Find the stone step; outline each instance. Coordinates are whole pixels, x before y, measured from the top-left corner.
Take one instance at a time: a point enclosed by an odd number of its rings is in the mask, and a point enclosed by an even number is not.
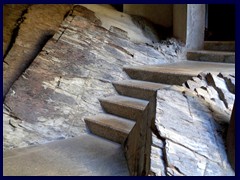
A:
[[[124,71],[128,74],[130,78],[138,80],[147,81],[166,84],[175,85],[181,85],[192,77],[197,75],[202,72],[210,72],[214,74],[218,74],[220,72],[228,73],[232,73],[235,72],[235,64],[223,63],[206,62],[188,61],[187,60],[183,61],[169,64],[151,65],[145,66],[147,65],[137,66],[124,66]]]
[[[234,52],[235,50],[235,41],[205,41],[204,44],[204,48],[205,50],[220,51],[229,51]]]
[[[191,50],[187,52],[187,59],[189,60],[198,61],[213,62],[230,63],[235,63],[235,53],[233,52],[221,51],[217,51],[199,50]]]
[[[126,160],[120,144],[89,134],[85,134],[77,137],[56,141],[41,145],[27,147],[25,148],[19,148],[5,151],[3,155],[3,175],[6,176],[128,176],[129,174]]]
[[[112,96],[105,98],[99,99],[100,102],[104,110],[109,113],[114,115],[129,119],[136,121],[138,117],[142,115],[143,112],[147,106],[149,102],[147,101],[134,98],[132,98],[124,96],[116,95],[117,96]]]
[[[113,84],[118,93],[121,95],[147,100],[149,100],[154,95],[157,90],[161,88],[168,87],[169,85],[157,83],[147,82],[148,81],[130,80],[123,80],[121,81],[113,82]]]
[[[135,124],[135,122],[128,119],[118,117],[113,115],[107,114],[99,114],[97,115],[85,118],[85,122],[89,130],[94,134],[99,136],[110,140],[118,143],[122,144],[131,130]]]

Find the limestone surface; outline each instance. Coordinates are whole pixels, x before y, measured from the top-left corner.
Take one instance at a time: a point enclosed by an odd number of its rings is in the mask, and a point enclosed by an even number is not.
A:
[[[128,23],[123,27],[128,27],[131,18],[124,18],[119,25],[109,16],[107,18],[101,18],[104,11],[96,12],[90,10],[82,6],[75,6],[72,13],[67,16],[60,26],[58,31],[47,43],[29,67],[14,84],[6,96],[4,103],[4,149],[8,149],[28,146],[34,144],[41,144],[58,139],[62,139],[81,135],[79,134],[88,133],[85,127],[84,118],[90,115],[96,114],[103,111],[97,98],[101,98],[116,94],[111,82],[129,78],[122,70],[124,65],[160,64],[174,61],[178,61],[179,51],[175,51],[176,46],[169,46],[159,43],[154,45],[162,48],[158,49],[146,43],[146,36],[137,42],[131,35],[132,31],[124,28],[121,32],[121,24]],[[173,52],[170,55],[165,53],[160,49],[166,49]],[[109,30],[105,23],[110,23]],[[121,16],[117,17],[120,21]],[[126,15],[122,13],[120,15]]]
[[[222,135],[222,126],[216,122],[212,113],[209,109],[208,104],[201,98],[197,96],[186,88],[182,87],[172,86],[171,88],[158,90],[157,95],[157,101],[155,125],[158,131],[158,136],[163,143],[163,147],[159,147],[156,151],[162,151],[163,156],[161,161],[165,164],[165,168],[166,175],[181,176],[179,175],[190,176],[220,176],[233,175],[235,174],[230,165],[228,160]],[[160,169],[162,165],[160,165],[155,169]],[[157,158],[161,158],[160,154]]]

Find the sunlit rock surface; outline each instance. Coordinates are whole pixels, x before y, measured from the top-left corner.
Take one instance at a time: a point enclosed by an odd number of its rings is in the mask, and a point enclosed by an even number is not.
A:
[[[117,24],[114,16],[103,15],[98,12],[95,13],[82,6],[75,6],[73,12],[68,15],[62,23],[57,33],[50,39],[30,66],[14,84],[6,96],[4,104],[4,149],[9,149],[17,147],[23,147],[34,144],[45,143],[53,140],[77,136],[83,133],[87,133],[83,119],[84,117],[102,112],[98,98],[116,94],[111,82],[129,78],[122,70],[123,65],[133,65],[158,64],[179,61],[181,54],[181,47],[178,42],[172,39],[161,43],[151,43],[151,40],[141,34],[138,37],[138,33],[143,30],[138,27],[134,27],[133,23],[129,25],[131,18],[127,15],[121,13],[119,14],[127,17],[122,22],[118,17]],[[125,24],[123,29],[121,24]]]

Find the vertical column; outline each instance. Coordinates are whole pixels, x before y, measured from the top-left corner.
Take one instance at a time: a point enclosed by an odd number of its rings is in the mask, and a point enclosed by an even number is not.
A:
[[[205,4],[188,4],[187,7],[187,27],[186,42],[186,46],[188,49],[195,50],[199,50],[203,49],[204,42],[204,38],[205,20]]]
[[[187,21],[187,4],[174,4],[173,7],[173,36],[178,39],[184,43],[186,43],[186,39]]]
[[[233,169],[235,170],[235,103],[234,105],[231,117],[230,123],[228,128],[227,137],[227,150],[228,158]]]

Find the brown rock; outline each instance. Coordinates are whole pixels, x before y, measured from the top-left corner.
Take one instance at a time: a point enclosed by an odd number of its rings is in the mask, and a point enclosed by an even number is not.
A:
[[[230,123],[228,128],[227,137],[227,147],[228,157],[230,162],[233,169],[235,170],[235,105],[234,105],[231,117]]]

